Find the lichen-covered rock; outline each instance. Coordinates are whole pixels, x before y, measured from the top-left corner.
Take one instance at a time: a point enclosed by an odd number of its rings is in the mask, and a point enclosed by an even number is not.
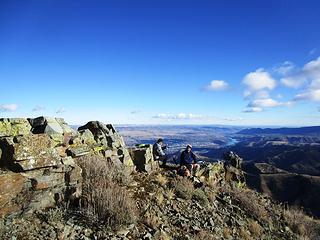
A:
[[[16,164],[20,166],[22,170],[28,170],[53,166],[58,166],[61,162],[61,158],[57,150],[54,148],[54,144],[52,140],[48,135],[44,134],[35,134],[37,135],[30,134],[32,135],[27,135],[16,138],[13,147],[13,154],[12,161]]]
[[[10,213],[18,212],[21,208],[23,204],[22,203],[17,201],[17,197],[23,190],[26,187],[27,183],[27,178],[22,175],[20,173],[6,172],[5,172],[0,174],[0,217],[2,217]]]
[[[31,129],[31,126],[27,120],[28,119],[18,118],[1,118],[0,121],[0,137],[5,137],[12,136],[10,137],[21,135],[29,134]]]
[[[76,133],[75,132],[71,127],[66,124],[64,120],[60,118],[58,118],[42,117],[44,116],[32,119],[28,119],[32,127],[32,133],[37,134],[45,133],[49,135],[55,142],[57,144],[64,144],[65,142],[65,136],[73,135]]]

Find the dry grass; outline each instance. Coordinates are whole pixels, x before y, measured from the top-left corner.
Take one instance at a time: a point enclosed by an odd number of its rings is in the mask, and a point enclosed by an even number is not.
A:
[[[244,227],[240,227],[239,234],[240,239],[245,240],[250,240],[252,239],[248,230],[247,231]]]
[[[216,193],[213,191],[208,191],[207,194],[209,201],[212,202],[216,200]]]
[[[189,200],[190,198],[191,200],[194,190],[194,186],[192,182],[189,179],[185,178],[179,178],[175,181],[174,185],[175,191],[177,196],[181,198]]]
[[[83,211],[90,220],[97,220],[105,222],[109,227],[114,228],[129,224],[135,221],[137,217],[136,203],[134,201],[130,196],[126,189],[118,185],[126,183],[128,179],[120,179],[120,176],[127,177],[127,174],[123,175],[120,173],[120,169],[113,164],[108,163],[105,159],[97,157],[86,157],[79,160],[79,163],[83,170],[83,189],[81,201],[81,206]]]
[[[160,191],[159,190],[155,196],[155,199],[158,206],[162,206],[162,205],[164,201],[164,197],[162,192]]]
[[[232,238],[232,234],[230,229],[226,227],[224,227],[223,230],[223,235],[224,239],[231,239]]]
[[[249,231],[250,231],[255,238],[259,239],[261,237],[263,230],[262,228],[256,221],[250,220],[248,224]]]
[[[87,155],[77,159],[77,162],[83,170],[84,179],[87,176],[98,176],[104,180],[102,181],[109,182],[116,182],[123,186],[128,186],[132,180],[131,172],[129,168],[127,168],[122,164],[110,162],[106,159],[98,155]]]
[[[231,196],[234,201],[239,205],[239,207],[243,209],[254,218],[258,221],[261,222],[267,222],[267,224],[270,220],[270,218],[269,214],[264,206],[259,201],[259,199],[255,193],[251,190],[247,189],[230,188],[226,190]]]
[[[152,212],[147,212],[144,216],[143,222],[149,227],[153,229],[158,229],[160,226],[162,222],[160,218],[154,214],[150,213]]]
[[[173,199],[175,195],[174,190],[170,189],[169,188],[166,192],[166,194],[165,194],[168,200],[172,200]]]
[[[168,182],[167,178],[160,173],[156,176],[156,181],[160,186],[164,187],[166,186]]]
[[[214,240],[216,239],[213,234],[206,230],[200,230],[196,235],[194,239],[197,240]]]
[[[320,221],[312,218],[306,215],[303,211],[299,209],[291,208],[292,209],[285,210],[283,215],[285,220],[288,224],[291,230],[296,233],[300,235],[302,238],[307,239],[318,239],[320,235]]]

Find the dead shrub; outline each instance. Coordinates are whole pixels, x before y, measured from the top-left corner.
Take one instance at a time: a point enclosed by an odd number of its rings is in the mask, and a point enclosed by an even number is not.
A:
[[[261,237],[263,229],[262,231],[262,228],[256,221],[250,220],[248,224],[249,231],[251,232],[253,236],[257,238]]]
[[[87,179],[91,179],[96,180],[90,176],[99,176],[99,178],[103,178],[105,182],[111,182],[113,181],[119,183],[120,185],[127,186],[132,181],[131,170],[124,165],[120,163],[114,163],[109,161],[105,158],[99,155],[87,155],[81,157],[77,159],[77,163],[79,164],[82,169],[84,178]]]
[[[192,198],[198,201],[200,201],[198,202],[202,205],[208,205],[209,202],[207,197],[204,191],[200,189],[196,189],[193,193],[193,194]]]
[[[248,230],[247,231],[244,227],[240,227],[239,235],[240,239],[245,240],[250,240],[252,239]]]
[[[265,222],[269,222],[270,218],[269,214],[266,209],[262,204],[260,204],[259,200],[255,193],[251,190],[247,189],[230,188],[226,190],[229,193],[232,198],[239,206],[239,207],[243,209],[258,221]]]
[[[231,230],[229,228],[225,227],[223,229],[223,235],[224,239],[231,239],[232,237]]]
[[[302,237],[306,239],[317,239],[320,235],[320,221],[312,218],[308,216],[300,209],[295,208],[291,208],[289,209],[284,211],[283,215],[285,220],[292,231],[298,234]]]
[[[189,200],[190,198],[191,200],[194,190],[194,186],[192,182],[189,179],[185,178],[179,178],[175,181],[174,185],[175,191],[177,196],[181,198]]]
[[[137,219],[137,211],[135,202],[130,196],[126,189],[125,189],[118,184],[123,184],[129,179],[120,179],[122,175],[124,178],[128,175],[120,173],[120,169],[113,164],[109,163],[104,159],[99,157],[87,157],[79,159],[79,163],[83,170],[83,187],[81,201],[81,207],[83,211],[90,219],[102,221],[112,228],[116,228],[122,225],[132,224]]]
[[[216,239],[213,234],[206,230],[201,229],[197,234],[196,234],[194,239],[197,240],[214,240]]]

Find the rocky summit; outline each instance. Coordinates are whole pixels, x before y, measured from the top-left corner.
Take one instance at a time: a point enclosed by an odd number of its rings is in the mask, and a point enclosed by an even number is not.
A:
[[[179,175],[179,166],[172,164],[160,168],[159,163],[153,159],[152,145],[142,144],[132,147],[127,147],[113,125],[94,121],[90,122],[74,131],[63,119],[44,117],[30,119],[0,119],[0,239],[182,239],[320,239],[320,222],[306,215],[299,209],[292,209],[274,202],[268,197],[247,188],[244,174],[241,168],[241,158],[234,152],[224,155],[223,161],[201,164],[200,170],[191,177],[184,177]]]

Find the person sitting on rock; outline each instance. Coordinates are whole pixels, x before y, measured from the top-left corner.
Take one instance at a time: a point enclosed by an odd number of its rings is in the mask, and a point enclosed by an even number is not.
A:
[[[181,169],[185,168],[190,172],[184,175],[188,176],[192,176],[198,171],[200,167],[198,163],[197,165],[197,159],[196,155],[192,152],[192,147],[189,143],[186,148],[181,154],[180,159],[180,163]]]
[[[167,161],[167,157],[164,151],[166,148],[167,147],[163,145],[163,139],[161,138],[159,138],[155,144],[153,146],[153,155],[155,160],[158,161],[162,161],[162,166],[165,166]]]

